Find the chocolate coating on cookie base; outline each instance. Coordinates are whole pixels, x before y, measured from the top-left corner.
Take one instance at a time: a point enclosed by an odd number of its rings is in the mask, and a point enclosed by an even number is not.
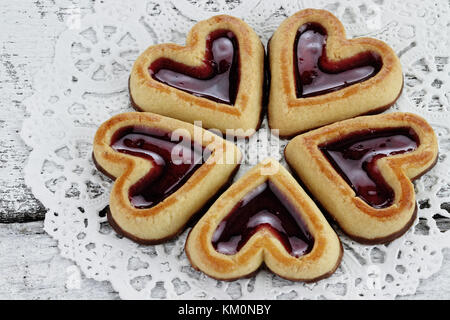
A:
[[[201,270],[195,265],[190,257],[189,252],[186,247],[187,240],[185,246],[185,252],[187,257],[190,262],[192,267],[196,270],[204,273],[211,278],[216,280],[229,282],[244,278],[250,278],[256,274],[262,269],[270,269],[266,266],[264,262],[254,271],[246,275],[234,278],[225,278],[215,277],[208,274]],[[334,273],[339,266],[342,260],[343,254],[343,247],[341,242],[339,241],[340,246],[340,250],[339,257],[335,265],[330,271],[318,277],[311,279],[296,279],[282,276],[282,275],[275,273],[280,277],[287,280],[291,281],[300,282],[311,283],[316,282],[329,277]],[[193,230],[190,230],[188,236],[189,238],[190,232]],[[272,270],[270,271],[274,273],[274,272]],[[302,257],[298,258],[301,259]]]
[[[258,123],[255,129],[254,133],[256,133],[261,127],[264,116],[267,112],[267,110],[269,95],[270,76],[269,63],[268,54],[264,53],[264,74],[262,82],[263,91],[261,97],[261,106],[260,110]],[[128,79],[128,91],[130,99],[130,104],[132,108],[139,112],[145,112],[145,110],[138,105],[134,100],[130,88],[130,76]],[[248,138],[252,135],[248,136],[243,136],[245,137],[235,136],[238,138]],[[262,41],[260,45],[264,48]]]
[[[232,172],[229,177],[227,183],[224,184],[217,192],[212,195],[202,208],[192,215],[188,222],[184,225],[178,230],[171,235],[164,238],[154,240],[144,239],[137,237],[130,233],[122,229],[116,222],[112,216],[109,205],[107,211],[107,218],[109,223],[116,233],[129,239],[139,244],[146,245],[151,245],[160,244],[168,241],[174,238],[183,232],[187,226],[193,225],[207,210],[224,191],[231,185],[232,181],[240,166],[240,163]],[[96,160],[94,154],[92,154],[92,158],[95,165],[98,170],[103,174],[113,180],[117,178],[116,177],[107,172]]]
[[[386,105],[380,107],[369,111],[365,113],[359,114],[351,118],[361,117],[360,116],[374,115],[382,113],[387,110],[396,103],[396,102],[401,95],[404,85],[403,77],[402,79],[402,86],[400,91],[396,98],[390,103]],[[289,139],[294,137],[300,134],[311,131],[318,128],[323,127],[321,126],[317,127],[316,127],[306,130],[299,131],[292,134],[286,135],[279,135],[280,140],[281,139]]]
[[[301,180],[285,155],[286,161],[289,167],[294,174],[295,178],[305,191],[317,205],[328,220],[332,220],[348,237],[362,244],[370,245],[381,244],[385,244],[390,242],[398,238],[408,231],[413,224],[417,216],[417,205],[416,203],[415,208],[410,220],[400,229],[394,232],[389,235],[384,237],[374,238],[365,238],[354,235],[350,233],[342,227],[329,211],[328,211],[312,193],[308,188]],[[422,173],[415,177],[410,179],[412,181],[418,179],[432,169],[437,162],[437,156],[435,160],[427,169],[425,169]]]

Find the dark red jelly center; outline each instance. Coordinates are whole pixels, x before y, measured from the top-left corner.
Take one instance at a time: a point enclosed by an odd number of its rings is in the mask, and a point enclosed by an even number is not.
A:
[[[294,61],[296,61],[296,69],[294,70],[296,83],[297,98],[315,96],[335,91],[353,84],[364,81],[376,75],[381,68],[382,64],[381,59],[376,53],[370,52],[364,52],[349,58],[334,62],[327,59],[325,48],[326,44],[327,36],[326,30],[319,24],[315,23],[307,23],[298,30],[294,46]]]
[[[417,135],[409,128],[397,128],[393,129],[380,129],[359,131],[329,144],[320,147],[324,154],[334,167],[353,189],[356,195],[373,207],[378,208],[382,208],[390,206],[393,202],[395,196],[393,190],[385,181],[380,172],[376,163],[378,159],[389,156],[410,152],[418,148],[419,142]]]
[[[192,175],[201,165],[203,160],[204,149],[200,146],[195,144],[189,139],[174,136],[170,133],[158,130],[135,126],[123,129],[114,136],[112,140],[112,148],[119,152],[143,158],[152,162],[153,167],[146,176],[145,176],[130,188],[129,196],[131,204],[137,208],[148,208],[153,207],[178,190]]]
[[[271,182],[267,182],[262,184],[245,196],[220,223],[213,235],[212,242],[215,249],[221,253],[230,255],[237,253],[255,233],[262,228],[268,228],[280,241],[291,255],[297,257],[301,256],[310,252],[315,241],[300,218],[299,214],[289,202]]]
[[[209,34],[206,40],[206,50],[202,67],[193,67],[176,62],[166,58],[161,58],[152,63],[149,69],[150,75],[155,79],[163,83],[192,94],[196,96],[207,98],[217,102],[233,105],[235,101],[239,84],[239,55],[238,42],[236,37],[231,31],[225,30],[218,30]]]

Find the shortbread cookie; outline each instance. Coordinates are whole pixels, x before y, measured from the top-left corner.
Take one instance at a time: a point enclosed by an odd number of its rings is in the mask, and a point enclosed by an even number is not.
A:
[[[118,233],[140,243],[159,243],[178,234],[194,214],[202,209],[232,178],[239,165],[241,153],[235,145],[207,131],[188,123],[154,114],[133,112],[116,115],[100,126],[95,136],[93,148],[93,154],[96,165],[104,173],[116,180],[111,191],[108,218],[110,223]]]
[[[134,65],[130,76],[129,87],[132,103],[137,110],[152,112],[189,122],[201,121],[204,127],[218,129],[224,133],[227,129],[242,130],[233,132],[234,136],[248,136],[255,132],[260,123],[263,96],[264,74],[264,47],[253,29],[240,19],[225,15],[219,15],[196,24],[188,34],[185,46],[173,44],[162,44],[151,46],[139,56]]]
[[[286,147],[285,154],[287,161],[313,195],[349,236],[359,242],[371,244],[388,242],[400,236],[410,228],[416,216],[416,206],[414,186],[411,181],[426,172],[436,163],[438,152],[437,138],[432,128],[422,117],[408,113],[391,113],[379,115],[359,117],[323,127],[295,137]]]
[[[341,262],[342,248],[339,239],[317,207],[289,173],[279,163],[272,159],[268,159],[253,168],[223,193],[191,231],[186,242],[185,250],[192,265],[213,278],[224,280],[231,280],[251,275],[264,263],[270,270],[284,278],[300,281],[315,281],[331,275]]]
[[[343,25],[334,15],[324,10],[307,9],[298,12],[284,21],[275,32],[269,44],[271,78],[269,104],[269,124],[272,129],[278,129],[281,136],[289,136],[328,124],[360,115],[380,112],[391,106],[396,100],[401,92],[403,79],[400,61],[392,49],[382,41],[370,38],[347,39]]]

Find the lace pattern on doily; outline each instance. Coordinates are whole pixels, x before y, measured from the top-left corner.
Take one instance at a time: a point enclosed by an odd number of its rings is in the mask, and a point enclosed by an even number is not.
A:
[[[442,263],[442,248],[450,246],[449,224],[450,220],[450,176],[448,155],[450,150],[450,66],[449,62],[450,4],[442,1],[323,1],[259,1],[223,0],[143,1],[129,2],[117,0],[96,2],[93,12],[83,17],[79,15],[56,42],[54,62],[41,70],[34,78],[35,94],[25,102],[29,116],[24,122],[20,136],[32,149],[25,170],[25,179],[35,195],[48,209],[44,229],[57,240],[62,255],[75,261],[87,276],[100,281],[109,280],[122,298],[173,298],[278,299],[393,298],[400,295],[414,294],[420,281],[438,271]],[[108,224],[104,213],[112,182],[96,170],[91,159],[93,137],[97,127],[112,115],[132,110],[128,103],[127,80],[133,61],[148,46],[157,43],[172,42],[183,44],[188,30],[198,21],[220,13],[229,14],[242,18],[253,27],[265,43],[284,18],[306,7],[324,8],[334,13],[344,23],[349,37],[368,36],[383,40],[390,44],[399,55],[404,69],[405,81],[404,92],[392,110],[412,111],[428,119],[438,134],[440,149],[439,161],[435,168],[415,182],[419,208],[417,221],[405,235],[387,245],[364,246],[350,240],[339,232],[345,251],[341,266],[332,277],[313,284],[293,283],[262,269],[255,277],[232,282],[222,282],[211,279],[191,267],[184,253],[185,232],[175,240],[157,246],[141,246],[117,235]],[[285,164],[282,151],[287,142],[271,136],[265,120],[259,134],[238,144],[247,156],[237,178],[257,162],[270,155]]]

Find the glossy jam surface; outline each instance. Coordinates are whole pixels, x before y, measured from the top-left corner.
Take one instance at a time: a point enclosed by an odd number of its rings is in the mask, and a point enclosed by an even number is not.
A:
[[[214,247],[218,252],[229,255],[234,254],[240,250],[251,237],[255,233],[262,228],[269,228],[280,241],[292,256],[299,257],[310,252],[314,244],[314,240],[299,216],[293,207],[289,202],[271,182],[267,182],[262,184],[246,195],[220,223],[213,235],[212,242]]]
[[[307,23],[298,30],[294,47],[294,60],[296,63],[296,70],[294,70],[296,82],[297,98],[316,96],[338,90],[353,84],[364,81],[376,75],[381,68],[381,58],[373,52],[364,52],[350,58],[335,62],[332,62],[327,59],[325,48],[327,37],[326,30],[320,25],[316,23]]]
[[[203,160],[203,148],[183,138],[172,139],[171,134],[163,131],[141,127],[135,126],[122,129],[113,136],[111,147],[117,151],[146,159],[152,162],[153,168],[150,172],[134,185],[130,189],[129,197],[132,205],[137,208],[148,208],[153,207],[178,190],[192,175],[201,165]]]
[[[218,30],[209,34],[206,40],[206,53],[201,67],[192,67],[164,58],[159,59],[152,63],[149,69],[150,75],[155,79],[166,84],[197,96],[207,98],[217,102],[233,105],[235,101],[239,84],[239,51],[237,38],[232,32],[225,30]]]
[[[334,167],[353,189],[358,197],[362,199],[374,208],[384,208],[390,206],[393,202],[395,196],[393,191],[390,186],[386,183],[379,170],[376,161],[381,158],[413,151],[418,148],[419,142],[417,136],[414,131],[408,128],[396,128],[392,129],[365,130],[350,135],[328,145],[321,146],[321,150]]]

